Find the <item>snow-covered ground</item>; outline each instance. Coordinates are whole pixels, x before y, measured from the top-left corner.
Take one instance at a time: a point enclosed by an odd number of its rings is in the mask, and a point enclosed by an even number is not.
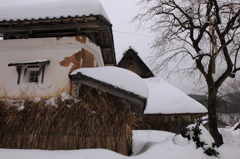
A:
[[[31,150],[9,149],[0,149],[0,159],[128,159],[126,158],[135,159],[160,159],[158,158],[167,159],[216,159],[214,158],[223,159],[240,159],[240,129],[234,131],[231,129],[220,129],[224,139],[225,144],[219,148],[215,149],[221,154],[217,157],[211,157],[206,155],[201,148],[196,149],[195,144],[191,141],[189,141],[185,138],[180,137],[180,135],[175,136],[175,134],[169,132],[161,131],[153,131],[155,130],[148,131],[140,130],[134,131],[133,155],[129,157],[114,152],[109,150],[103,149],[91,149],[64,151]],[[204,138],[210,141],[212,140],[206,135],[204,135]]]

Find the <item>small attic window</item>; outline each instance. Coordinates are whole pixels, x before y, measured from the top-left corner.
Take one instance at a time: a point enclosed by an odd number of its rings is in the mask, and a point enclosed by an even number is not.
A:
[[[41,66],[29,66],[25,68],[24,75],[24,80],[27,82],[34,83],[38,83],[39,80],[38,80],[40,73],[41,70]]]
[[[37,84],[38,80],[39,71],[30,71],[30,75],[29,82],[36,82]]]
[[[37,82],[41,81],[42,84],[43,82],[45,69],[45,65],[48,64],[50,64],[50,61],[48,60],[37,60],[33,61],[17,63],[9,63],[8,66],[16,66],[17,71],[18,75],[17,84],[20,84],[20,80],[22,72],[22,68],[24,67],[24,81],[26,82],[35,83],[39,83]],[[40,78],[42,79],[40,80],[38,79]],[[41,74],[41,77],[40,76]]]

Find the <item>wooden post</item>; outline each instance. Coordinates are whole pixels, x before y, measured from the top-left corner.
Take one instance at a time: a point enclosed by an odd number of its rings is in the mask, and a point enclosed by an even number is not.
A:
[[[19,86],[21,74],[22,66],[16,66],[17,71],[18,75],[17,85],[18,84]]]
[[[41,83],[43,83],[44,76],[45,68],[45,64],[44,64],[40,67],[42,67],[42,74]]]

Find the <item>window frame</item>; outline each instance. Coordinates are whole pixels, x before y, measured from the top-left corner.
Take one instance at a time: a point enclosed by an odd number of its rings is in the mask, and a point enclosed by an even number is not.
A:
[[[41,77],[41,83],[43,83],[44,76],[45,70],[45,66],[48,64],[50,64],[50,60],[43,60],[39,61],[37,60],[35,61],[24,62],[16,63],[10,63],[9,62],[8,67],[15,66],[16,66],[16,68],[18,75],[17,83],[18,85],[20,84],[20,80],[22,72],[22,67],[25,66],[26,66],[24,73],[24,76],[26,76],[27,70],[29,68],[35,68],[33,67],[37,68],[37,67],[39,68],[39,72],[38,77],[41,73],[42,76]],[[40,81],[39,79],[38,82],[29,82],[32,83],[38,83]]]

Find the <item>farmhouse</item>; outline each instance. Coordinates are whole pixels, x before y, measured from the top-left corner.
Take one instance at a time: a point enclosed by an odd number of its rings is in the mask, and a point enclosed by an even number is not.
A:
[[[1,84],[0,97],[7,93],[9,97],[16,97],[20,94],[27,96],[35,96],[44,97],[55,96],[64,91],[71,91],[71,83],[68,76],[75,69],[86,67],[112,66],[116,65],[115,54],[112,31],[112,26],[106,13],[98,0],[73,0],[67,1],[62,0],[55,2],[50,2],[34,3],[18,5],[2,6],[0,9],[0,35],[4,38],[0,42],[1,51],[0,68],[1,77],[0,86]]]

